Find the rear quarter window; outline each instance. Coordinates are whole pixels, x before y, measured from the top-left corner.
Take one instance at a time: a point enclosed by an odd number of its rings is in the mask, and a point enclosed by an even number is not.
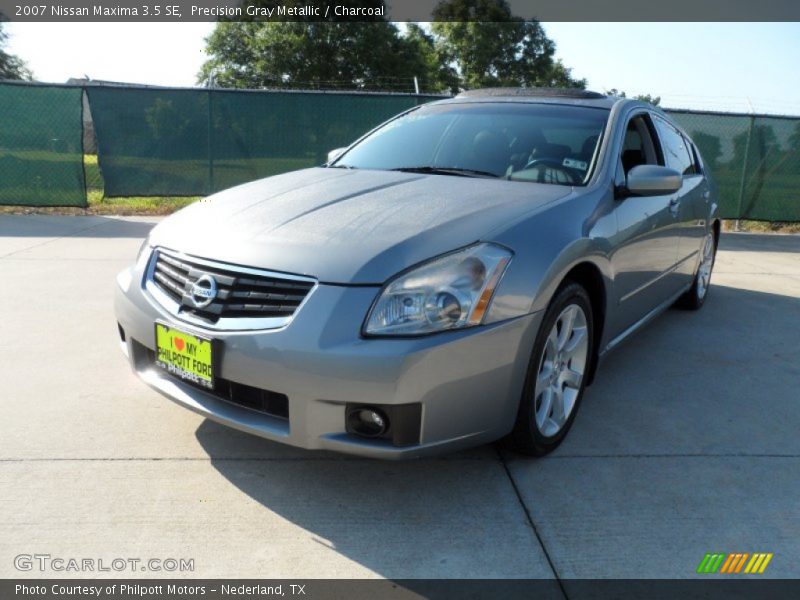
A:
[[[699,174],[703,174],[704,170],[701,156],[696,146],[691,142],[687,140],[687,144],[691,151],[694,162],[695,173]]]
[[[655,118],[656,129],[659,137],[667,166],[675,170],[684,175],[688,175],[696,173],[695,164],[695,158],[686,141],[679,131],[661,118]]]

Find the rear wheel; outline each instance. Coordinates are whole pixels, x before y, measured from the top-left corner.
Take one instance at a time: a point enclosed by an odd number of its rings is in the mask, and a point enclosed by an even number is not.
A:
[[[593,316],[589,297],[584,287],[570,282],[558,292],[546,312],[533,349],[515,426],[508,439],[512,448],[521,453],[532,455],[543,455],[555,449],[566,435],[573,422],[584,390],[592,356],[593,338]]]
[[[711,276],[715,260],[716,250],[717,245],[715,235],[713,231],[709,231],[704,240],[700,262],[694,281],[690,289],[677,300],[676,306],[690,310],[697,310],[703,306],[709,290]]]

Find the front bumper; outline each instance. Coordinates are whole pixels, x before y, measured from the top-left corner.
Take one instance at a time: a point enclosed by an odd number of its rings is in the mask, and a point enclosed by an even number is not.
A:
[[[407,458],[476,445],[500,438],[513,428],[530,353],[542,314],[536,313],[485,326],[409,339],[366,339],[359,336],[362,322],[380,288],[319,285],[287,326],[279,329],[242,332],[224,332],[201,328],[178,321],[158,305],[141,285],[141,267],[132,267],[119,274],[115,298],[115,313],[126,340],[121,344],[135,372],[150,386],[177,403],[215,421],[261,437],[307,449],[325,449],[374,458]],[[219,378],[288,396],[288,420],[230,403],[154,369],[150,357],[155,348],[154,321],[158,319],[221,342],[217,360]],[[345,431],[345,405],[354,403],[375,406],[421,403],[420,443],[394,447],[391,441],[358,437]]]

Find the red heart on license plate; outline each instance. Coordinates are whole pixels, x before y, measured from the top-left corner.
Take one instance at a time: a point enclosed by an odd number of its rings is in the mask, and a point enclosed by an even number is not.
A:
[[[184,351],[185,341],[179,338],[173,338],[173,343],[176,348],[180,351]]]

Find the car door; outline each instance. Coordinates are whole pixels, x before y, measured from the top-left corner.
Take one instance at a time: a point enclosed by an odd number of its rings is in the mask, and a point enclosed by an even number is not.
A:
[[[666,165],[682,174],[683,180],[681,189],[673,206],[680,233],[677,262],[675,276],[680,287],[687,287],[691,284],[705,229],[704,212],[703,208],[708,190],[707,183],[696,161],[692,147],[678,129],[657,114],[654,119]]]
[[[676,206],[680,204],[676,194],[639,197],[622,195],[616,201],[615,212],[617,217],[618,231],[611,260],[614,271],[614,294],[617,307],[611,325],[615,335],[621,333],[677,292],[680,286],[675,273],[681,235]],[[647,111],[632,114],[628,121],[619,154],[616,179],[617,189],[624,189],[627,174],[632,168],[641,164],[664,164],[664,158],[654,125]]]

